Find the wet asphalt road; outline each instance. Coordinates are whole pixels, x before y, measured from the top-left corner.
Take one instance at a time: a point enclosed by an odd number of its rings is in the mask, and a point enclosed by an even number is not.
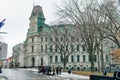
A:
[[[24,70],[20,69],[2,69],[2,73],[0,75],[2,78],[0,78],[0,80],[65,80],[67,79],[63,79],[57,76],[56,76],[42,75],[41,73],[39,74],[35,71]]]

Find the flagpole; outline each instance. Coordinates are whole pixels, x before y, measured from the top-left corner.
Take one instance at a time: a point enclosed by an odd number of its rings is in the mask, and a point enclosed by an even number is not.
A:
[[[35,5],[35,0],[33,0],[33,8]]]

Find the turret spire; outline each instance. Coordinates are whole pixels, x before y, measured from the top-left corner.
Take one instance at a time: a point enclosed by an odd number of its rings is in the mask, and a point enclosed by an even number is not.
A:
[[[33,0],[33,8],[35,5],[35,0]]]
[[[34,6],[38,5],[38,0],[33,0],[33,6]]]

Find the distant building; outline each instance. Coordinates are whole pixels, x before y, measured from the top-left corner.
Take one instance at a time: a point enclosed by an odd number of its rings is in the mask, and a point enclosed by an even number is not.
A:
[[[0,42],[0,59],[6,59],[7,55],[7,50],[8,44],[3,42]]]
[[[23,45],[24,44],[20,43],[18,44],[13,47],[12,60],[10,64],[10,66],[15,67],[13,68],[20,67],[24,67],[24,56],[23,49],[24,51],[23,46]]]
[[[0,42],[0,59],[2,62],[4,67],[6,61],[5,60],[7,56],[7,54],[8,44],[4,42]]]

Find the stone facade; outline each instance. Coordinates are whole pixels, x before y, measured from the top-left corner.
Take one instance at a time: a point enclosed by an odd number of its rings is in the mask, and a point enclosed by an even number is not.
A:
[[[11,66],[15,68],[18,67],[24,67],[24,54],[23,49],[24,51],[23,46],[23,45],[24,44],[20,43],[18,44],[13,47],[13,51],[12,56]]]
[[[49,41],[47,41],[47,37],[48,35],[46,33],[51,26],[50,26],[46,24],[45,23],[45,19],[42,8],[39,6],[34,6],[30,17],[29,19],[30,21],[29,28],[28,30],[26,39],[24,43],[24,66],[27,67],[36,67],[41,65],[48,66],[48,65],[51,66],[59,66],[63,67],[63,63],[61,57],[61,55],[57,52],[55,50],[55,45],[53,44]],[[84,50],[84,46],[80,46],[77,48],[80,48],[68,56],[68,60],[66,66],[67,69],[70,66],[75,69],[86,69],[84,70],[88,69],[89,70],[91,66],[89,65],[91,65],[89,59],[89,54]],[[108,63],[109,66],[109,53],[105,54],[104,55],[104,62],[106,62],[105,65],[106,63],[105,67],[107,64],[106,64],[107,62],[105,61],[108,61]],[[97,70],[98,67],[98,56],[99,55],[95,54],[95,66]],[[78,44],[76,42],[73,46],[73,47],[77,47]],[[52,45],[52,51],[50,49],[51,46],[49,45]],[[53,36],[53,41],[54,43],[55,39]],[[104,50],[104,53],[109,52]],[[62,25],[56,25],[59,27]],[[53,27],[55,27],[54,25]]]

